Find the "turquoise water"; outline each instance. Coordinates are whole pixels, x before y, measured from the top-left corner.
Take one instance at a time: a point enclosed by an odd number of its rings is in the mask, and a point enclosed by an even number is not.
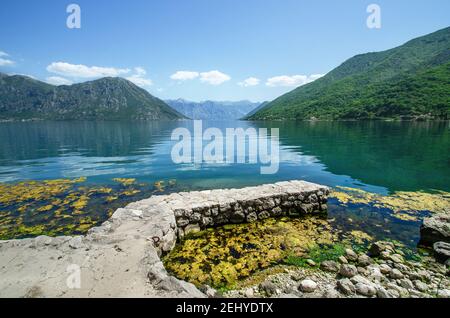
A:
[[[73,214],[74,210],[69,202],[62,214],[55,213],[58,207],[42,212],[32,205],[24,214],[12,206],[0,206],[0,236],[7,238],[25,237],[48,233],[52,235],[82,233],[87,229],[83,224],[95,226],[107,219],[114,209],[129,202],[155,194],[198,189],[240,187],[293,179],[301,179],[330,186],[345,186],[383,194],[388,194],[398,191],[430,191],[439,190],[450,192],[450,126],[448,122],[247,122],[240,121],[224,122],[203,122],[203,128],[216,127],[225,135],[226,128],[279,128],[280,140],[280,164],[277,174],[265,175],[260,174],[261,164],[223,164],[201,163],[175,164],[171,157],[171,150],[176,142],[170,139],[174,129],[184,127],[193,133],[193,122],[41,122],[0,123],[0,182],[14,184],[20,181],[87,177],[87,183],[94,187],[105,186],[117,189],[117,182],[113,178],[134,178],[138,181],[140,192],[134,196],[123,195],[113,203],[106,200],[108,195],[92,196],[86,208]],[[344,206],[335,199],[330,199],[328,216],[335,226],[343,231],[361,230],[377,239],[392,238],[413,247],[419,239],[420,220],[429,213],[420,213],[417,220],[400,220],[392,216],[392,211],[365,205],[354,205]],[[165,184],[163,191],[152,184],[162,180]],[[44,223],[45,228],[37,231],[35,227]],[[39,206],[51,204],[45,200]]]
[[[175,178],[178,183],[188,188],[238,187],[282,180],[301,179],[332,186],[339,185],[362,188],[369,191],[385,193],[401,190],[410,191],[435,189],[450,191],[450,134],[448,122],[292,122],[203,122],[203,127],[218,127],[225,134],[225,128],[244,127],[280,128],[280,167],[278,173],[271,175],[260,175],[260,164],[173,164],[170,154],[175,142],[170,140],[171,132],[178,127],[186,127],[192,131],[192,122],[36,122],[0,124],[0,182],[8,182],[62,178],[88,177],[90,183],[109,183],[112,177],[136,178],[143,183]]]

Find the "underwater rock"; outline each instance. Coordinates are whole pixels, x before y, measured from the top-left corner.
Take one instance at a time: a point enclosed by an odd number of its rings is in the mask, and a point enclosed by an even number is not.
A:
[[[393,245],[391,242],[379,241],[377,242],[375,242],[370,246],[369,251],[369,255],[372,257],[379,257],[384,252],[389,252],[389,253],[393,252]]]
[[[436,260],[442,263],[446,263],[446,262],[450,257],[450,244],[445,242],[437,242],[433,244],[433,249]]]
[[[420,232],[421,235],[420,244],[428,246],[431,246],[435,243],[440,241],[450,243],[450,214],[438,214],[428,218],[424,219],[423,224],[421,227]]]

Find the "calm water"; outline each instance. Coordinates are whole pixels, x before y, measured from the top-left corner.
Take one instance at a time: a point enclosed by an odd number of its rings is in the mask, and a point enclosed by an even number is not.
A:
[[[36,180],[87,176],[91,183],[108,183],[113,178],[120,177],[135,178],[144,182],[152,182],[164,179],[173,179],[190,188],[236,187],[290,179],[302,179],[331,186],[344,185],[381,193],[403,190],[411,191],[436,189],[450,191],[450,123],[370,122],[336,122],[290,123],[273,122],[253,123],[235,121],[231,122],[203,122],[204,127],[219,127],[225,134],[225,128],[231,127],[280,128],[281,160],[279,172],[274,175],[263,175],[259,173],[260,165],[248,164],[204,164],[200,165],[188,164],[177,165],[172,162],[170,154],[174,142],[170,140],[171,131],[178,127],[187,127],[192,131],[192,122],[145,122],[134,123],[112,122],[56,122],[0,123],[0,182],[11,182],[25,180]]]
[[[176,180],[177,190],[231,187],[239,187],[292,179],[301,179],[334,187],[338,185],[363,189],[367,191],[388,194],[396,191],[441,190],[450,192],[450,126],[448,122],[316,122],[310,123],[254,122],[203,122],[203,127],[218,127],[225,135],[225,129],[239,127],[280,128],[280,167],[278,173],[273,175],[260,175],[260,164],[174,164],[171,159],[171,150],[175,142],[170,139],[173,129],[184,126],[193,132],[193,122],[52,122],[0,123],[0,182],[14,183],[19,181],[87,177],[87,182],[96,185],[111,185],[113,178],[135,178],[140,182],[152,184],[160,180]],[[358,206],[342,207],[334,200],[330,200],[329,216],[344,228],[362,230],[378,238],[390,237],[412,245],[418,241],[418,222],[398,220],[390,217],[390,211],[365,209]],[[100,223],[109,216],[96,208],[98,215],[94,222]],[[33,213],[23,221],[35,225]],[[50,222],[51,216],[40,222]],[[14,219],[10,218],[10,226],[14,226]],[[8,216],[15,216],[14,212],[9,212]]]

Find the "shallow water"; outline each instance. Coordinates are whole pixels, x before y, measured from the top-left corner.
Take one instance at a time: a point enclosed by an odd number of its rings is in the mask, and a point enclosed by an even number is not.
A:
[[[184,126],[192,132],[193,123],[189,121],[173,122],[49,122],[0,123],[0,182],[11,184],[27,180],[71,179],[87,177],[83,187],[116,187],[115,178],[135,178],[137,184],[145,184],[136,196],[127,196],[126,200],[118,199],[114,204],[123,205],[127,202],[157,193],[213,188],[240,187],[293,179],[301,179],[334,187],[344,186],[387,195],[399,191],[450,191],[450,127],[448,122],[258,122],[203,122],[204,129],[217,126],[225,135],[225,128],[280,128],[280,165],[278,173],[271,175],[260,175],[260,164],[174,164],[171,159],[171,149],[175,143],[170,137],[173,129]],[[371,206],[343,205],[332,199],[329,205],[329,217],[346,229],[363,229],[372,236],[381,238],[385,235],[412,245],[417,242],[420,219],[429,212],[423,211],[415,220],[401,220],[392,216],[392,211]],[[94,213],[95,217],[90,224],[95,225],[107,218],[111,211],[102,210],[108,204],[94,199],[87,204],[84,215],[89,216]],[[51,222],[52,213],[51,209],[48,216],[31,211],[23,221],[30,226]],[[11,222],[18,214],[15,208],[0,205],[0,209],[3,225],[7,216]],[[174,185],[155,192],[155,184],[162,179],[167,186],[171,180],[175,180]],[[59,229],[65,234],[68,229]]]

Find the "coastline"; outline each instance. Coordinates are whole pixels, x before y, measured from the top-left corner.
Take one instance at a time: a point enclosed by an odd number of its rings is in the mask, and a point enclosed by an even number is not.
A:
[[[0,271],[0,297],[190,297],[206,297],[195,286],[169,275],[163,265],[160,258],[164,252],[169,252],[176,244],[179,220],[183,217],[174,212],[178,210],[180,195],[184,197],[191,202],[182,204],[187,212],[198,208],[198,196],[207,195],[207,206],[212,207],[217,205],[231,217],[230,211],[235,211],[236,204],[232,209],[229,193],[234,193],[241,200],[254,200],[258,198],[270,201],[282,195],[289,202],[297,203],[298,210],[304,210],[304,204],[299,201],[297,197],[319,193],[319,197],[326,196],[329,188],[302,181],[291,181],[268,185],[238,189],[202,191],[151,197],[148,199],[133,203],[116,211],[111,218],[100,226],[89,230],[86,236],[62,237],[51,238],[46,236],[28,239],[4,241],[0,242],[0,263],[4,264]],[[81,288],[72,289],[67,286],[71,264],[80,268]],[[215,193],[218,201],[211,205]],[[274,206],[270,210],[280,211]],[[268,211],[267,207],[260,212]]]

